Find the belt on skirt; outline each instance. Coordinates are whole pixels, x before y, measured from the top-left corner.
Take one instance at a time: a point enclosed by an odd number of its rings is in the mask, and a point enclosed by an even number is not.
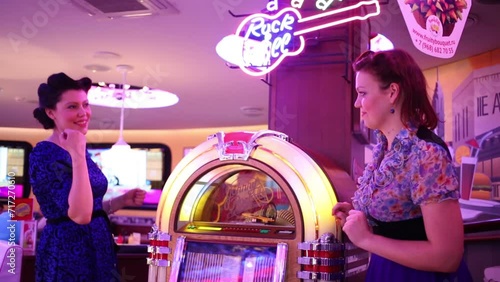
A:
[[[107,214],[104,210],[100,209],[98,210],[93,211],[92,215],[92,219],[98,218],[99,217],[103,217],[107,222],[110,227],[111,227],[111,223]],[[47,223],[50,224],[57,224],[59,223],[73,221],[67,216],[64,216],[56,218],[48,219],[47,218]]]
[[[93,211],[92,216],[92,220],[99,217],[103,217],[106,221],[110,231],[111,229],[111,222],[107,214],[104,210],[101,209]],[[64,216],[60,217],[51,219],[47,219],[47,224],[58,224],[64,222],[68,222],[73,221],[67,216]],[[114,239],[112,234],[110,234],[112,238],[113,242],[113,245],[115,253],[117,253],[119,249],[119,247],[116,243]]]
[[[399,221],[391,222],[384,222],[377,220],[372,217],[371,219],[378,225],[373,226],[373,230],[374,234],[380,235],[389,238],[401,240],[415,240],[419,241],[423,240],[427,240],[427,236],[425,230],[425,226],[423,221],[423,217],[419,217],[411,219]]]

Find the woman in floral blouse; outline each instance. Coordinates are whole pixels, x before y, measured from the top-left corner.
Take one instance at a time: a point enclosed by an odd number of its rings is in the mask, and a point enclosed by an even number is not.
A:
[[[358,188],[351,203],[338,203],[333,210],[333,215],[341,219],[343,230],[355,245],[370,252],[371,256],[366,281],[440,281],[473,281],[463,260],[463,224],[458,200],[459,196],[459,186],[451,161],[451,156],[444,142],[431,131],[437,126],[438,119],[427,96],[427,86],[424,75],[412,57],[404,50],[391,50],[374,53],[370,51],[363,53],[353,64],[356,75],[356,89],[358,93],[354,106],[360,109],[363,121],[367,127],[375,130],[378,140],[373,150],[373,161],[367,165],[363,174],[358,181]]]

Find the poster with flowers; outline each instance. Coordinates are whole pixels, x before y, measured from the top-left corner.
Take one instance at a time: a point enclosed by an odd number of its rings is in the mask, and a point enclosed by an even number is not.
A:
[[[428,55],[440,58],[450,58],[454,56],[462,34],[472,4],[471,0],[398,0],[399,7],[401,11],[413,43],[416,48],[422,52]]]

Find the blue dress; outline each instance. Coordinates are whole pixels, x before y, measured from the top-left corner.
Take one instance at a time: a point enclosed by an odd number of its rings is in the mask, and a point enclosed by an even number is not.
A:
[[[36,250],[36,281],[50,282],[57,281],[63,282],[76,281],[109,282],[119,277],[116,267],[116,255],[114,251],[114,244],[107,218],[103,217],[95,217],[89,224],[81,225],[69,220],[57,221],[62,218],[68,219],[68,199],[72,183],[72,164],[70,154],[61,147],[52,142],[42,141],[35,146],[30,156],[30,179],[34,194],[39,202],[41,211],[48,221],[42,232]],[[107,180],[103,174],[87,153],[86,158],[93,195],[93,211],[102,210],[102,199],[107,189]]]

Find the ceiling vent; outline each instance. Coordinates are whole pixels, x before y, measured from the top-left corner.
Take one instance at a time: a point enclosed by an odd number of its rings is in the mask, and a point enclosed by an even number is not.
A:
[[[94,17],[111,19],[120,18],[139,17],[160,14],[178,14],[179,12],[172,4],[165,0],[87,0],[71,0],[75,5],[82,9],[90,15]]]

